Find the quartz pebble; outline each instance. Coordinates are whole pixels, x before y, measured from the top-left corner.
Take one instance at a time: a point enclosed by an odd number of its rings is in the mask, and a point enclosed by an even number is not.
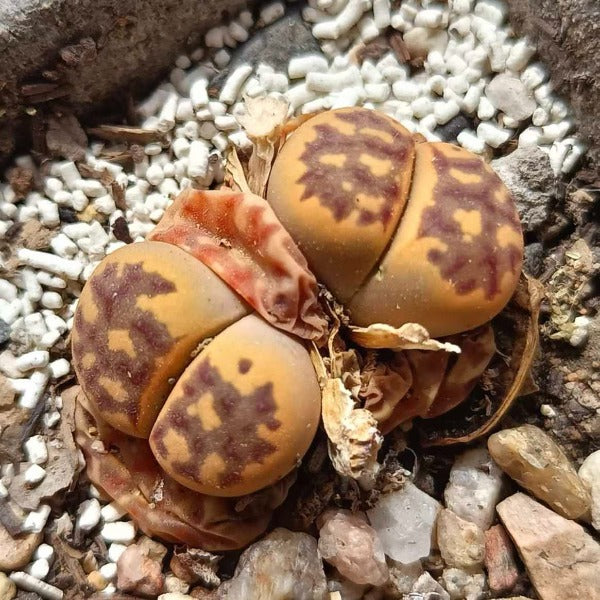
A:
[[[103,577],[99,571],[95,570],[90,572],[87,576],[87,581],[95,590],[100,591],[105,589],[108,585],[108,581]]]
[[[495,108],[500,110],[508,116],[519,121],[525,120],[531,116],[535,110],[537,105],[535,100],[529,91],[520,79],[505,73],[501,73],[492,79],[485,89],[486,96]]]
[[[511,591],[516,584],[519,576],[519,572],[514,555],[514,548],[510,540],[506,531],[502,525],[495,525],[485,532],[485,565],[488,575],[488,579],[490,590],[497,594],[503,594]]]
[[[524,425],[516,428],[503,430],[492,435],[488,441],[488,448],[494,460],[507,474],[537,497],[546,503],[564,517],[574,519],[585,517],[589,514],[591,503],[590,495],[566,456],[555,442],[542,430],[532,425]]]
[[[369,586],[356,584],[342,577],[338,574],[333,574],[328,577],[327,584],[328,593],[327,600],[361,600],[368,597],[365,593]]]
[[[156,596],[163,590],[164,579],[161,562],[149,557],[147,552],[137,544],[133,544],[127,548],[120,557],[117,564],[117,586],[120,590],[146,596]]]
[[[448,484],[445,490],[444,495],[446,506],[461,518],[476,524],[484,531],[490,527],[495,517],[495,507],[501,496],[505,478],[500,468],[496,465],[485,447],[471,449],[458,456],[451,470]]]
[[[441,582],[450,596],[451,600],[480,600],[486,597],[485,589],[486,579],[484,573],[472,573],[456,568],[448,568],[443,570]]]
[[[340,573],[351,581],[360,584],[383,585],[387,580],[389,576],[382,545],[374,529],[367,524],[365,513],[354,513],[350,511],[338,509],[328,511],[320,517],[321,525],[319,534],[318,549],[323,559],[335,566]]]
[[[5,571],[9,571],[23,568],[31,559],[37,546],[39,545],[42,538],[41,533],[37,532],[26,535],[11,536],[1,523],[0,525],[0,548],[2,548],[2,552],[0,552],[0,570]]]
[[[406,482],[404,486],[400,489],[381,496],[376,505],[367,512],[370,523],[379,535],[385,554],[394,560],[407,564],[429,555],[434,537],[436,518],[441,507],[437,501],[426,494],[410,482]]]
[[[450,596],[446,590],[427,572],[425,572],[418,578],[413,587],[409,596],[412,600],[413,594],[419,594],[418,598],[434,598],[437,600],[450,600]]]
[[[559,515],[522,493],[517,493],[501,502],[497,507],[499,516],[514,542],[525,565],[535,589],[541,600],[564,600],[568,598],[579,598],[589,600],[600,600],[600,544],[591,537],[580,525]]]
[[[292,532],[281,528],[277,528],[260,541],[255,543],[243,552],[236,568],[234,577],[219,588],[218,598],[225,600],[286,600],[290,598],[297,600],[324,600],[326,593],[326,581],[321,560],[317,550],[317,541],[307,534]]]
[[[580,468],[578,472],[579,477],[588,490],[591,496],[591,523],[596,530],[600,531],[600,449],[587,457]]]
[[[484,533],[480,527],[475,524],[461,518],[449,509],[442,509],[437,519],[437,539],[442,557],[447,565],[460,568],[471,569],[481,567],[484,559]]]
[[[388,582],[385,587],[386,592],[391,596],[395,597],[410,593],[413,588],[416,581],[424,572],[422,564],[420,560],[406,564],[389,559],[388,564],[390,577]]]

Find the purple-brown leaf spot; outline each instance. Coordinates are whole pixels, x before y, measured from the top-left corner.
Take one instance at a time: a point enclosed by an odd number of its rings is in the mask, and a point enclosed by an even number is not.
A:
[[[240,482],[245,467],[254,463],[262,463],[266,457],[277,451],[277,447],[260,436],[259,429],[262,424],[272,431],[277,430],[282,423],[274,417],[277,407],[273,394],[273,386],[270,382],[256,388],[252,393],[244,395],[231,383],[223,379],[219,370],[206,358],[193,367],[193,373],[188,376],[183,386],[183,393],[167,407],[157,421],[150,438],[157,457],[171,464],[173,471],[190,480],[205,484],[201,476],[203,464],[208,457],[216,455],[222,460],[223,469],[215,477],[219,487],[224,488]],[[186,440],[189,460],[173,460],[166,440],[171,429]],[[212,401],[211,411],[216,415],[216,426],[206,427],[198,414],[198,400],[209,395]]]
[[[247,374],[250,369],[252,365],[252,361],[249,359],[240,359],[238,363],[238,369],[241,374]]]
[[[444,242],[446,250],[432,249],[428,252],[428,259],[438,267],[443,278],[452,283],[457,294],[462,296],[481,288],[488,301],[501,292],[501,282],[506,273],[517,274],[522,256],[521,249],[512,242],[501,246],[496,236],[504,226],[521,235],[520,221],[514,206],[507,195],[504,202],[498,200],[496,195],[503,187],[501,180],[493,172],[484,170],[478,157],[468,157],[446,156],[440,149],[434,148],[433,167],[438,177],[433,194],[435,203],[423,210],[418,237],[423,238],[432,237]],[[478,231],[466,236],[457,215],[472,211],[478,213],[479,222]],[[453,176],[452,171],[479,176],[472,182],[466,182]]]
[[[355,126],[355,131],[351,134],[344,133],[331,124],[321,124],[314,126],[318,136],[314,141],[308,142],[300,158],[307,170],[296,182],[305,185],[300,201],[315,197],[321,205],[327,207],[338,222],[357,214],[357,224],[366,226],[380,221],[386,229],[392,217],[394,205],[400,201],[401,185],[397,168],[405,165],[413,143],[411,137],[401,135],[386,118],[371,110],[334,113],[336,119]],[[363,156],[380,161],[389,161],[392,166],[386,174],[378,174],[362,160]],[[378,199],[378,207],[372,208],[360,205],[360,194]],[[343,155],[343,164],[339,165],[324,160],[331,155]]]
[[[141,262],[119,265],[110,262],[100,274],[92,276],[88,283],[98,315],[92,320],[87,322],[81,309],[75,313],[74,327],[77,333],[73,346],[73,356],[78,365],[85,392],[96,404],[99,410],[107,414],[116,413],[126,415],[132,424],[136,426],[139,415],[139,399],[154,374],[156,362],[167,354],[176,341],[170,334],[167,327],[157,319],[151,311],[142,309],[135,303],[139,296],[152,296],[176,292],[176,286],[158,274],[145,271]],[[109,339],[110,331],[123,330],[127,332],[133,349],[133,355],[122,349],[115,350],[110,348]],[[118,398],[102,384],[103,378],[110,378],[119,388],[122,396]],[[83,358],[90,355],[94,357],[92,364],[86,364]]]

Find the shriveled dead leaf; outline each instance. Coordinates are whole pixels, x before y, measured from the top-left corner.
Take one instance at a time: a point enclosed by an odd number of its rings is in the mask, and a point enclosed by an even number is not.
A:
[[[493,430],[519,395],[525,390],[531,390],[529,372],[538,347],[539,333],[538,321],[540,306],[544,293],[544,287],[536,280],[523,274],[516,291],[509,304],[492,322],[494,329],[498,351],[467,401],[456,408],[440,417],[425,420],[419,423],[419,429],[424,446],[439,446],[470,442],[489,433]]]
[[[272,516],[270,508],[259,514],[258,505],[254,504],[237,511],[236,505],[241,499],[207,496],[193,491],[179,484],[162,471],[152,453],[146,440],[130,437],[115,430],[94,413],[92,406],[78,387],[77,388],[76,425],[76,440],[86,457],[88,477],[100,491],[108,495],[131,516],[141,530],[148,535],[159,537],[165,540],[211,550],[231,550],[245,546],[265,531]],[[267,503],[271,507],[283,501],[287,489],[283,489],[287,479],[273,486],[274,493]],[[112,452],[106,452],[105,447],[110,447]]]
[[[289,104],[286,100],[269,96],[252,98],[248,97],[244,98],[244,102],[246,113],[237,117],[237,119],[251,139],[265,138],[272,137],[278,134],[278,130],[284,123],[287,119]]]
[[[428,418],[436,417],[447,412],[465,400],[478,382],[496,352],[495,337],[491,324],[487,324],[474,330],[454,336],[453,339],[461,349],[461,353],[446,373],[433,402],[424,416]]]
[[[258,97],[256,98],[245,98],[246,113],[237,117],[238,121],[253,142],[253,148],[248,163],[246,173],[246,178],[250,191],[264,198],[273,161],[283,141],[282,131],[287,119],[289,104],[285,99],[270,97]]]
[[[460,353],[460,346],[447,342],[441,342],[431,338],[428,332],[422,325],[415,323],[407,323],[398,328],[386,324],[378,323],[365,328],[350,326],[350,336],[353,341],[366,348],[379,349],[389,349],[397,351],[404,350],[428,350],[437,351],[442,350],[448,352]]]
[[[340,475],[356,479],[363,488],[370,489],[374,483],[380,466],[377,462],[377,454],[383,442],[383,438],[378,429],[377,421],[370,411],[362,408],[355,408],[355,403],[350,393],[344,386],[340,379],[328,379],[325,383],[322,395],[322,415],[324,427],[329,439],[329,454],[334,467]]]
[[[248,184],[244,170],[236,150],[233,146],[228,155],[225,167],[226,173],[227,174],[226,183],[233,189],[245,193],[251,193],[251,190]]]
[[[371,411],[379,423],[383,433],[390,429],[388,423],[394,412],[397,405],[405,398],[413,383],[413,374],[409,363],[404,353],[397,353],[389,360],[382,360],[378,354],[373,352],[370,359],[362,370],[362,384],[359,396],[365,401],[365,408]]]

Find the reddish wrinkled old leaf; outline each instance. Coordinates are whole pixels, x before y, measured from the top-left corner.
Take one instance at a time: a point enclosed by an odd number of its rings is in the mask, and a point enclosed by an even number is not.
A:
[[[318,339],[323,336],[326,323],[317,301],[317,282],[307,265],[306,260],[290,236],[283,227],[266,201],[256,195],[225,190],[207,192],[189,189],[175,200],[148,239],[175,244],[200,260],[214,271],[268,321],[278,327],[307,339]]]
[[[537,349],[539,336],[538,321],[540,306],[543,295],[543,286],[536,280],[522,275],[519,285],[509,304],[492,322],[495,333],[498,350],[481,379],[466,402],[440,417],[423,421],[419,425],[422,443],[427,446],[467,443],[492,431],[517,397],[526,391],[530,368]]]
[[[186,543],[190,546],[219,551],[236,549],[245,546],[265,531],[271,517],[272,510],[284,500],[295,476],[288,476],[269,489],[269,498],[265,499],[263,490],[260,503],[249,502],[243,507],[238,506],[240,499],[206,496],[181,486],[162,471],[153,456],[146,440],[129,437],[117,431],[94,415],[91,406],[79,388],[74,388],[77,398],[76,420],[77,440],[86,457],[88,477],[94,484],[126,510],[144,533],[170,541]]]

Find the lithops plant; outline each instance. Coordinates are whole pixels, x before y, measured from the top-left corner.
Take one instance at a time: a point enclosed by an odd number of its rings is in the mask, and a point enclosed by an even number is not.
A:
[[[273,165],[266,200],[248,192],[186,190],[174,201],[146,242],[130,245],[111,254],[96,269],[81,294],[73,329],[73,361],[84,396],[78,420],[78,439],[85,452],[91,480],[130,511],[146,532],[212,549],[239,548],[265,530],[272,509],[282,502],[293,479],[293,471],[313,440],[320,420],[322,365],[315,358],[316,347],[332,337],[318,297],[317,277],[333,294],[355,326],[369,327],[383,322],[378,334],[403,341],[406,352],[383,368],[372,364],[361,423],[386,433],[410,417],[434,417],[454,407],[472,390],[496,349],[490,321],[510,299],[520,276],[523,246],[518,216],[507,189],[480,158],[452,145],[422,142],[393,120],[374,111],[356,108],[327,112],[311,118],[289,136]],[[399,327],[412,322],[414,331],[449,337],[445,343],[407,344]],[[341,323],[328,299],[326,306],[338,332]],[[464,351],[457,360],[441,350],[449,349]],[[359,339],[371,339],[368,330]]]
[[[409,131],[385,115],[362,107],[323,112],[304,123],[288,138],[274,164],[268,187],[267,199],[308,260],[310,267],[348,309],[354,324],[364,326],[381,322],[397,327],[410,321],[424,325],[432,336],[442,336],[470,330],[490,320],[506,305],[517,285],[521,272],[523,241],[518,213],[507,189],[486,162],[467,151],[447,143],[418,143]]]
[[[320,419],[320,390],[304,339],[322,335],[324,323],[316,303],[316,283],[304,259],[265,201],[250,194],[186,191],[167,211],[166,217],[147,242],[129,245],[111,254],[99,266],[83,289],[74,321],[72,349],[78,379],[95,418],[101,423],[101,441],[116,444],[120,451],[143,439],[143,455],[151,471],[186,487],[199,506],[210,506],[207,519],[220,513],[219,528],[228,519],[241,524],[237,535],[219,542],[219,547],[237,547],[250,541],[241,517],[224,498],[249,494],[282,481],[292,471],[311,444]],[[94,482],[127,505],[130,492],[121,494],[99,464]],[[205,521],[203,545],[214,547],[214,530]],[[251,538],[259,534],[254,521]],[[87,444],[88,458],[93,452],[92,444]]]

